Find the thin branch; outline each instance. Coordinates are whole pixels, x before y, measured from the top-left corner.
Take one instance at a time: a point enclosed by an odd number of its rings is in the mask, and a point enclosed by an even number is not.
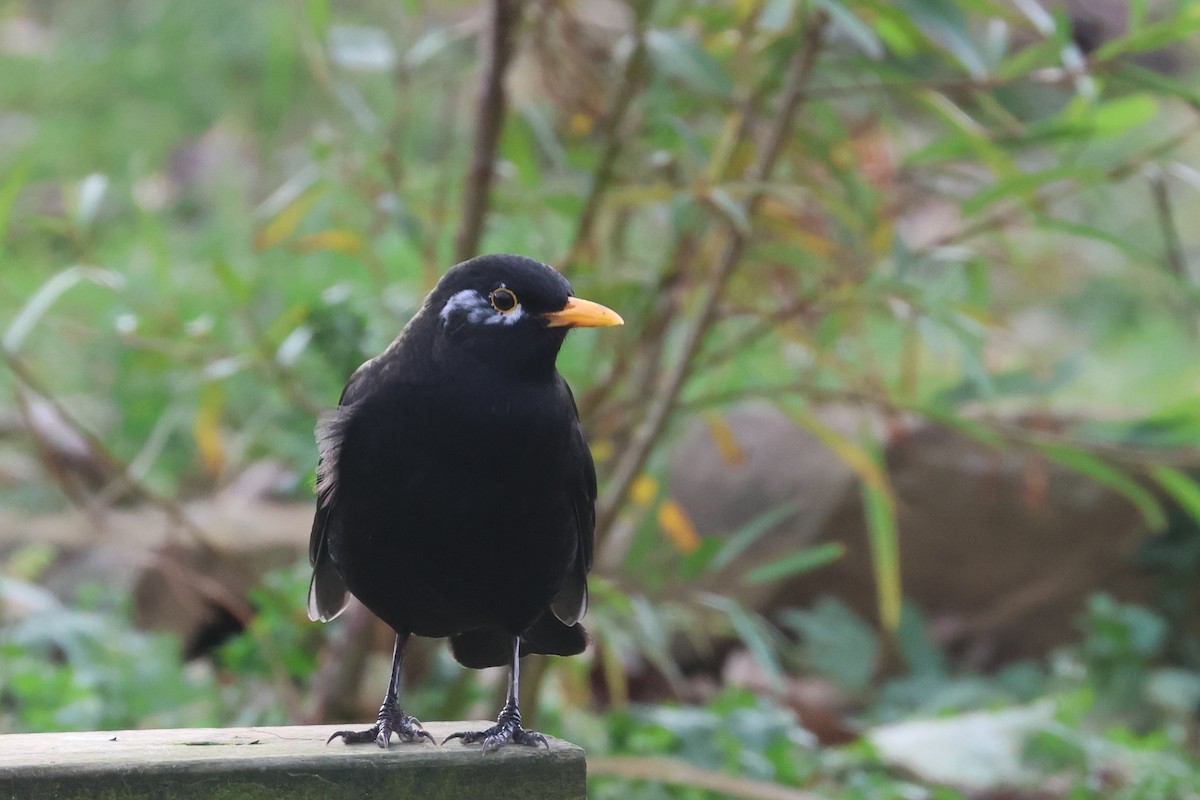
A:
[[[303,383],[295,372],[279,363],[276,357],[276,349],[256,321],[250,309],[239,305],[235,310],[248,332],[255,349],[256,363],[269,375],[271,384],[278,388],[293,404],[300,407],[311,417],[316,418],[324,409],[307,395]]]
[[[1171,273],[1179,280],[1188,281],[1190,277],[1187,262],[1176,222],[1168,186],[1163,171],[1155,165],[1147,168],[1147,176],[1166,251],[1166,264]]]
[[[462,217],[455,241],[456,260],[464,261],[477,254],[486,215],[500,136],[506,113],[505,75],[512,60],[516,30],[522,6],[520,0],[492,0],[490,5],[485,68],[478,100],[474,146],[464,191]]]
[[[207,547],[211,547],[208,536],[187,514],[181,505],[172,498],[160,494],[134,476],[125,464],[112,453],[96,435],[70,413],[56,397],[41,382],[20,356],[5,348],[0,348],[0,357],[24,387],[47,403],[57,416],[83,440],[88,448],[116,478],[135,494],[165,512],[171,521],[190,534],[195,541]]]
[[[967,241],[978,235],[1001,228],[1012,219],[1026,210],[1030,204],[1024,201],[1014,200],[1002,205],[993,212],[984,215],[954,231],[950,231],[925,244],[917,251],[918,255],[928,254],[947,246]],[[1145,149],[1127,160],[1105,171],[1102,176],[1107,184],[1125,180],[1147,164],[1177,149],[1194,136],[1200,129],[1200,120],[1187,126],[1174,135]],[[1035,200],[1040,206],[1047,207],[1074,194],[1087,187],[1073,182],[1066,182],[1046,190]]]
[[[592,174],[587,198],[581,211],[573,240],[566,255],[560,261],[564,269],[577,260],[589,240],[604,196],[611,184],[616,164],[623,142],[621,131],[626,115],[642,85],[648,59],[644,36],[645,20],[651,4],[648,0],[643,0],[635,6],[634,46],[626,62],[624,70],[619,78],[617,94],[610,111],[605,117],[600,136],[602,143],[602,155]]]
[[[795,381],[787,383],[737,387],[733,389],[716,391],[682,401],[677,405],[680,411],[695,412],[742,401],[751,398],[770,399],[784,397],[802,397],[809,403],[841,403],[869,406],[890,411],[899,410],[898,404],[883,394],[851,389],[831,388],[816,381]]]
[[[1029,72],[1020,72],[1009,75],[987,75],[928,80],[887,80],[811,87],[807,95],[816,98],[841,98],[849,95],[865,93],[895,93],[909,91],[964,92],[986,91],[1009,87],[1015,84],[1030,84],[1044,86],[1060,86],[1073,84],[1085,78],[1105,77],[1129,82],[1140,88],[1146,88],[1147,73],[1152,77],[1154,73],[1130,63],[1127,54],[1116,54],[1104,59],[1089,58],[1077,66],[1049,66]],[[1194,108],[1200,109],[1195,101],[1186,97],[1178,98]]]
[[[1131,445],[1127,443],[1087,440],[1049,431],[1032,429],[1013,422],[992,422],[989,428],[1009,445],[1036,449],[1043,446],[1067,447],[1086,452],[1110,464],[1130,470],[1144,470],[1157,466],[1170,466],[1180,469],[1194,469],[1200,454],[1200,449],[1194,446],[1180,446],[1162,447]]]
[[[613,522],[633,483],[665,429],[709,329],[716,317],[717,307],[729,279],[736,270],[748,240],[748,231],[729,224],[727,244],[719,264],[705,284],[695,322],[685,335],[678,360],[666,375],[643,420],[615,466],[611,480],[597,507],[597,537],[601,542]],[[806,91],[823,44],[828,17],[820,12],[807,21],[803,40],[791,64],[782,102],[767,141],[749,175],[750,183],[765,183],[769,178],[791,132],[796,112],[806,98]],[[744,218],[751,219],[764,194],[756,190],[744,202]]]
[[[1021,73],[1009,76],[985,76],[916,81],[876,81],[853,84],[815,86],[808,91],[809,96],[817,98],[839,98],[854,94],[878,92],[891,93],[907,91],[963,92],[992,90],[1007,87],[1017,82],[1048,86],[1056,86],[1073,83],[1084,77],[1095,77],[1116,66],[1116,60],[1092,61],[1081,68],[1068,69],[1060,67],[1049,67],[1030,73]]]
[[[637,338],[628,340],[628,346],[620,346],[607,377],[598,383],[580,398],[579,404],[581,419],[590,420],[609,399],[621,378],[637,364],[641,367],[631,382],[640,389],[634,395],[647,396],[646,390],[655,377],[675,315],[680,311],[682,305],[676,288],[683,279],[684,273],[696,252],[696,236],[690,232],[679,236],[653,289],[646,293],[647,311],[642,318],[645,322]]]
[[[449,157],[452,149],[453,133],[457,120],[457,103],[452,99],[458,94],[459,82],[447,80],[442,83],[442,101],[438,122],[438,136],[431,155],[433,162],[439,164],[439,176],[434,187],[434,192],[429,208],[429,224],[422,243],[423,265],[422,276],[424,290],[429,290],[435,285],[445,267],[439,252],[448,215],[450,188],[453,182],[451,174],[455,159]]]

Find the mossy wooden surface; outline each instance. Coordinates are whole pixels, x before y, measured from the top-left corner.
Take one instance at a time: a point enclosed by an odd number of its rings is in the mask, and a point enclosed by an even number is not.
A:
[[[550,737],[550,749],[510,746],[484,756],[479,745],[464,746],[453,741],[445,746],[394,743],[387,751],[372,745],[324,744],[331,733],[343,726],[282,727],[162,730],[0,735],[0,800],[218,800],[366,800],[370,798],[440,800],[454,798],[577,800],[585,799],[585,763],[582,749]],[[454,731],[487,727],[483,722],[428,722],[425,727],[438,741]]]

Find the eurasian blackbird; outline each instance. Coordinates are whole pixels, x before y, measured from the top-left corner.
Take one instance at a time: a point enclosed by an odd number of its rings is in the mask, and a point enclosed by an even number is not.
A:
[[[348,744],[373,741],[386,748],[394,732],[403,742],[431,736],[399,706],[398,689],[403,653],[408,636],[449,637],[454,657],[467,668],[510,665],[508,697],[494,727],[451,735],[490,751],[505,743],[546,744],[543,735],[522,729],[518,697],[519,657],[530,653],[572,655],[584,650],[588,638],[579,622],[588,608],[586,578],[592,562],[596,475],[572,394],[554,363],[569,328],[622,325],[621,317],[602,305],[574,297],[569,282],[551,267],[520,255],[484,255],[456,265],[444,275],[396,340],[384,352],[354,371],[336,409],[318,421],[317,507],[310,540],[311,581],[307,608],[312,619],[331,620],[345,608],[350,593],[396,631],[391,679],[374,728],[334,733]]]

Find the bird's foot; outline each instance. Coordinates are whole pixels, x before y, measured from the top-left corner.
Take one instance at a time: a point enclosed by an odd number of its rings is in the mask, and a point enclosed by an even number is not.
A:
[[[377,724],[370,729],[361,731],[342,730],[334,733],[327,739],[327,744],[336,738],[341,738],[345,744],[358,744],[372,742],[385,749],[389,747],[393,732],[403,742],[417,741],[422,737],[436,744],[431,734],[424,730],[420,721],[414,717],[406,714],[401,709],[385,705],[379,711]]]
[[[483,731],[467,731],[454,733],[443,740],[442,745],[452,739],[460,739],[465,744],[483,742],[483,753],[489,753],[506,744],[518,744],[528,746],[544,746],[549,750],[549,744],[545,736],[535,731],[528,731],[521,727],[521,718],[518,710],[506,707],[497,720],[497,724]]]

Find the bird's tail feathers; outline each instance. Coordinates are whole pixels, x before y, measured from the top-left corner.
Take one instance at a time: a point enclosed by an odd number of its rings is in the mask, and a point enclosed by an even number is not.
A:
[[[589,637],[582,624],[564,625],[549,611],[540,616],[521,636],[521,656],[536,654],[570,656],[583,652],[589,641]],[[498,628],[487,628],[464,632],[451,637],[451,647],[454,658],[465,667],[477,669],[508,664],[511,656],[511,636]]]
[[[339,616],[347,607],[349,600],[349,593],[344,581],[335,568],[326,551],[322,548],[315,563],[308,595],[308,615],[311,620],[327,622]]]

